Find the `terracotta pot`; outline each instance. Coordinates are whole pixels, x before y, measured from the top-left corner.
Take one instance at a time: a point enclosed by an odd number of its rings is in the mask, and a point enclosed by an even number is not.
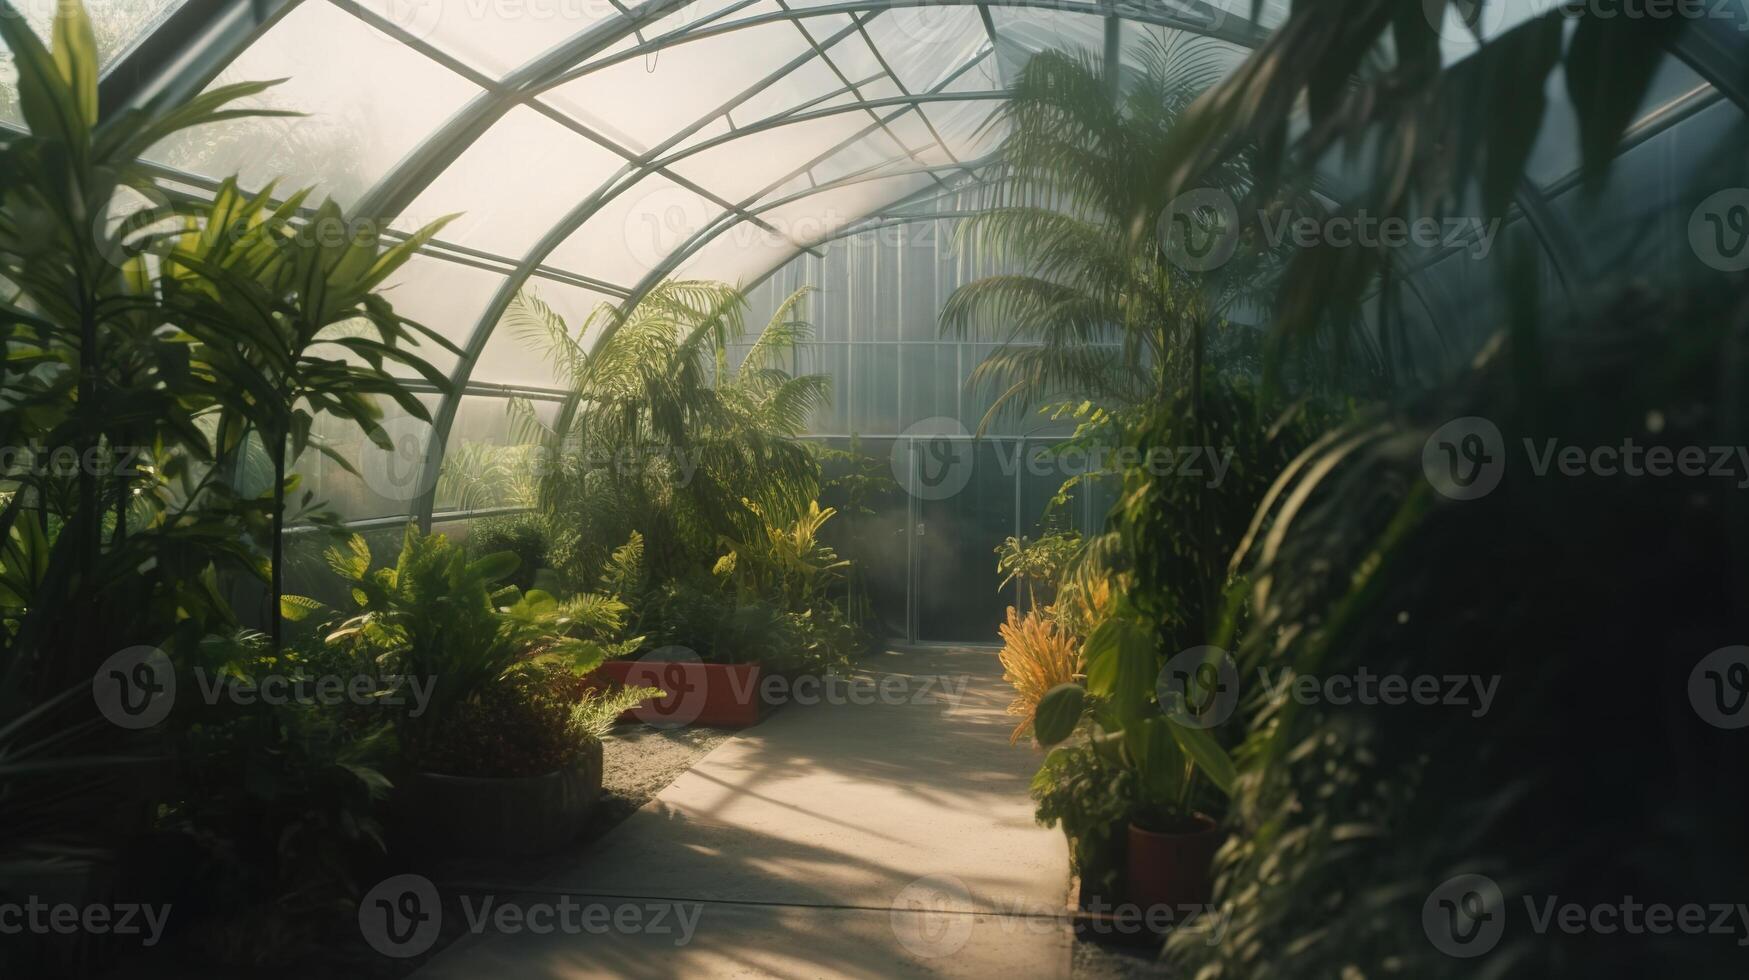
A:
[[[1126,900],[1144,911],[1157,907],[1169,908],[1171,916],[1160,916],[1171,922],[1181,921],[1190,909],[1208,904],[1212,898],[1211,864],[1224,835],[1214,821],[1198,813],[1182,830],[1171,832],[1150,831],[1131,823],[1128,828],[1126,867]]]
[[[465,777],[419,772],[404,780],[397,794],[399,836],[414,852],[442,857],[522,857],[550,852],[565,847],[581,832],[601,792],[603,768],[602,743],[593,741],[573,768],[531,777]]]
[[[617,686],[648,686],[660,688],[667,693],[626,712],[621,718],[664,727],[695,725],[734,728],[748,727],[760,722],[763,704],[760,694],[761,668],[760,664],[720,664],[695,661],[643,660],[607,661],[591,676]]]

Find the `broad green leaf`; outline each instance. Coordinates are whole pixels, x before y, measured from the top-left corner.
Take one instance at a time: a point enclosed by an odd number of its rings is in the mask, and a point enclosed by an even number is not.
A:
[[[1236,775],[1236,766],[1231,758],[1215,739],[1209,730],[1184,725],[1170,719],[1163,719],[1159,722],[1170,727],[1171,735],[1187,755],[1196,762],[1198,769],[1222,792],[1230,795]]]

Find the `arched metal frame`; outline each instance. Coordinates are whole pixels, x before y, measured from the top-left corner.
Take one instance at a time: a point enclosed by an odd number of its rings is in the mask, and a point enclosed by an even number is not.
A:
[[[352,0],[307,0],[331,4],[470,80],[482,91],[376,184],[352,211],[386,223],[400,214],[462,153],[514,108],[526,105],[623,158],[626,165],[555,225],[515,266],[472,332],[437,413],[426,459],[429,478],[436,476],[463,391],[470,390],[471,370],[505,307],[529,278],[542,273],[544,259],[606,204],[654,172],[723,209],[723,213],[660,262],[633,288],[599,283],[609,294],[626,290],[625,308],[717,237],[743,221],[777,232],[761,216],[777,207],[859,181],[926,175],[945,189],[944,175],[974,171],[978,165],[959,162],[919,105],[999,98],[1003,90],[949,94],[946,80],[927,93],[908,92],[865,31],[870,20],[891,9],[928,6],[975,6],[990,42],[952,77],[997,56],[999,37],[986,0],[852,0],[795,10],[782,0],[777,11],[736,18],[753,0],[730,5],[703,18],[604,56],[615,45],[698,0],[646,0],[588,28],[499,79],[490,78]],[[809,50],[649,151],[636,153],[544,104],[539,95],[605,67],[690,42],[782,21],[797,25]],[[136,43],[103,78],[100,95],[105,115],[156,97],[194,94],[304,0],[186,0],[159,27]],[[874,122],[789,175],[740,202],[727,201],[668,169],[669,164],[711,147],[793,123],[860,110]],[[760,206],[760,198],[877,129],[915,110],[952,164],[849,175]],[[1104,18],[1107,57],[1120,50],[1123,21],[1167,27],[1254,48],[1268,30],[1197,0],[1175,0],[1174,7],[1144,5],[1138,0],[1001,0],[1005,7],[1048,9]],[[781,113],[679,151],[675,147],[816,57],[832,68],[844,87]],[[1677,34],[1670,50],[1718,91],[1748,113],[1742,50],[1724,24],[1702,19]],[[1571,297],[1588,275],[1583,246],[1538,187],[1526,180],[1517,190],[1514,203]],[[843,75],[829,57],[830,48],[854,32],[864,37],[883,73],[857,82]],[[802,246],[772,266],[760,283],[801,251],[887,223],[940,219],[942,214],[884,219],[878,214]],[[810,18],[848,15],[849,25],[819,41],[800,26]],[[899,89],[898,98],[865,99],[860,88],[884,77]],[[434,489],[418,501],[415,516],[428,528],[435,502]],[[1430,317],[1438,316],[1410,275],[1403,277]],[[845,94],[853,101],[823,109],[813,108]]]

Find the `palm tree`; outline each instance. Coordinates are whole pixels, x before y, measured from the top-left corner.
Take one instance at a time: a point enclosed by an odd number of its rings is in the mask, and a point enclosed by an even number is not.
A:
[[[506,312],[505,326],[558,366],[573,402],[551,427],[541,421],[527,401],[512,402],[517,438],[544,446],[541,506],[553,518],[556,552],[578,555],[566,564],[580,588],[633,530],[645,536],[651,568],[666,571],[693,567],[724,538],[747,541],[767,524],[791,524],[818,494],[819,470],[816,457],[797,441],[811,415],[830,398],[830,379],[822,375],[792,375],[787,365],[812,328],[798,316],[807,291],[791,294],[753,337],[739,366],[730,363],[730,349],[747,338],[747,298],[733,287],[721,283],[672,281],[659,285],[628,312],[604,303],[574,332],[551,308],[532,295],[521,294]],[[591,351],[585,340],[602,337]]]
[[[1138,78],[1118,96],[1103,64],[1089,55],[1046,51],[1028,61],[1010,98],[992,119],[1009,127],[988,193],[996,206],[961,223],[958,234],[1001,267],[1021,269],[980,278],[957,289],[942,311],[943,331],[960,336],[992,336],[1003,345],[976,368],[970,382],[999,394],[978,428],[983,432],[1000,414],[1021,412],[1056,395],[1088,396],[1119,405],[1160,399],[1179,386],[1196,384],[1211,341],[1223,333],[1224,319],[1236,306],[1260,300],[1255,252],[1209,272],[1183,270],[1169,261],[1157,230],[1174,203],[1160,177],[1172,131],[1183,112],[1230,68],[1234,56],[1224,46],[1195,40],[1144,44]],[[1200,185],[1237,202],[1245,197],[1250,178],[1243,157],[1233,157],[1206,171]],[[1236,231],[1200,210],[1184,216],[1216,236]]]

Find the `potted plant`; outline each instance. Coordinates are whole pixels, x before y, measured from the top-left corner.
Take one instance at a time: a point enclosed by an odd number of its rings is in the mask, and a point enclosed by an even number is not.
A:
[[[1143,923],[1178,922],[1211,900],[1210,867],[1221,840],[1219,826],[1209,812],[1231,789],[1236,767],[1200,717],[1175,694],[1162,704],[1154,697],[1157,659],[1152,635],[1130,618],[1117,615],[1101,624],[1088,639],[1085,651],[1086,681],[1057,684],[1038,701],[1033,730],[1041,745],[1054,746],[1035,784],[1041,821],[1061,822],[1080,858],[1084,891],[1092,883],[1103,900],[1115,894],[1140,912]],[[1125,792],[1110,794],[1128,802],[1127,813],[1109,807],[1103,814],[1113,822],[1070,821],[1072,814],[1052,804],[1052,787],[1077,764],[1092,778]],[[1108,875],[1089,881],[1087,868],[1102,856],[1107,866],[1122,866],[1121,884]],[[1134,937],[1147,937],[1147,929],[1118,929]],[[1085,741],[1063,745],[1079,729]]]
[[[549,664],[522,669],[458,706],[450,722],[427,743],[419,771],[407,776],[402,795],[407,842],[415,852],[462,856],[503,857],[536,855],[565,846],[584,825],[602,789],[603,743],[621,712],[660,692],[653,688],[634,687],[608,692],[585,687],[569,669]]]
[[[403,839],[419,851],[502,856],[534,854],[561,846],[581,829],[600,788],[603,721],[656,692],[641,687],[608,697],[587,690],[581,679],[605,660],[609,649],[596,639],[569,635],[599,621],[602,597],[580,596],[562,602],[546,592],[499,585],[519,564],[515,555],[503,552],[473,559],[442,535],[426,535],[409,525],[396,566],[372,570],[369,546],[356,534],[346,547],[327,550],[328,565],[343,579],[359,609],[326,632],[326,643],[358,645],[394,675],[380,693],[393,707],[400,748],[395,809]],[[297,620],[323,607],[311,599],[287,597],[286,617]]]

